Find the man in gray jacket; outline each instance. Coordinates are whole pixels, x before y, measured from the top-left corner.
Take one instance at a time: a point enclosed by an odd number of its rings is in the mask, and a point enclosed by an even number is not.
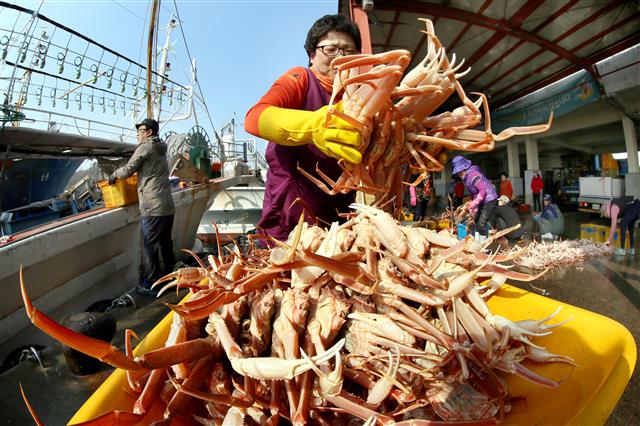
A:
[[[124,179],[138,172],[137,188],[141,218],[141,230],[144,248],[143,265],[143,282],[137,286],[137,293],[148,295],[155,295],[158,291],[151,290],[150,286],[159,278],[172,271],[175,261],[171,236],[175,209],[171,193],[168,163],[166,157],[167,145],[158,138],[159,125],[156,120],[147,118],[135,126],[137,130],[138,145],[129,161],[122,167],[114,171],[109,178],[109,183],[113,184],[118,179]]]

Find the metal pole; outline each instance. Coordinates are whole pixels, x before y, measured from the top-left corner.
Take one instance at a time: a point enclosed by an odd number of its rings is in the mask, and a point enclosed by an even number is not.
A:
[[[151,11],[148,39],[147,62],[147,71],[146,75],[147,91],[146,95],[147,97],[147,117],[153,118],[153,113],[151,89],[152,83],[152,74],[154,67],[154,56],[155,24],[158,13],[160,0],[153,0]]]

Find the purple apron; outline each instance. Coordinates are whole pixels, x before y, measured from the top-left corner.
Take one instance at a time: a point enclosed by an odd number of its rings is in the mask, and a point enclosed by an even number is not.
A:
[[[279,240],[285,240],[297,224],[301,213],[304,212],[306,222],[313,224],[317,223],[321,226],[326,226],[332,222],[340,220],[338,213],[344,213],[349,211],[348,205],[354,200],[354,192],[332,196],[325,193],[297,170],[297,164],[309,173],[321,179],[315,172],[317,164],[321,171],[335,181],[343,173],[336,159],[326,156],[312,144],[294,147],[284,146],[269,141],[266,151],[266,159],[269,165],[262,214],[258,227],[267,234]],[[314,111],[328,104],[330,97],[310,69],[306,69],[308,80],[307,92],[301,110]],[[291,205],[299,197],[302,201]]]

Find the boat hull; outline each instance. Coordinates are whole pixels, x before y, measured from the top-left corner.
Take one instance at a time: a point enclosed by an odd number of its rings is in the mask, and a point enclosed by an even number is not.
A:
[[[39,158],[41,159],[23,159],[19,161],[8,159],[0,159],[0,165],[3,169],[0,181],[0,211],[6,211],[40,201],[56,197],[64,191],[67,184],[83,160],[73,159]]]
[[[19,271],[22,266],[26,286],[36,307],[58,321],[70,313],[82,311],[98,300],[115,298],[127,292],[139,282],[141,263],[140,216],[137,204],[113,209],[99,209],[72,216],[14,235],[14,240],[0,244],[0,287],[6,290],[0,303],[0,341],[2,348],[0,355],[21,344],[47,343],[51,341],[42,333],[34,333],[23,309],[19,286]],[[246,183],[247,177],[242,176],[213,180],[207,183],[184,189],[173,193],[176,210],[172,235],[177,258],[187,256],[181,249],[191,249],[194,243],[196,231],[204,213],[210,206],[217,193],[235,185]],[[11,338],[11,345],[3,344]]]
[[[225,244],[255,230],[257,224],[261,218],[265,186],[248,186],[246,187],[233,187],[216,194],[211,206],[205,213],[198,228],[196,236],[202,242],[205,247],[213,247],[216,243],[216,234],[220,237],[221,244]]]

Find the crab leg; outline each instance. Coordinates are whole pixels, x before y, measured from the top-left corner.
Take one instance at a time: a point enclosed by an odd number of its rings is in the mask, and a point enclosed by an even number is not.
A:
[[[248,408],[254,406],[254,401],[249,399],[244,399],[238,398],[228,395],[217,395],[207,392],[203,392],[187,388],[180,384],[173,378],[169,376],[170,381],[179,393],[183,393],[202,400],[241,408]]]
[[[523,273],[513,271],[502,266],[491,263],[485,265],[481,267],[480,271],[476,272],[478,277],[490,277],[495,274],[499,274],[504,276],[508,279],[518,281],[528,282],[535,281],[547,272],[548,268],[536,275],[531,275]]]
[[[38,328],[50,336],[62,343],[87,355],[94,357],[115,367],[127,370],[141,370],[146,368],[138,362],[130,358],[110,344],[101,340],[85,336],[61,325],[48,317],[33,306],[27,292],[23,277],[23,272],[21,267],[20,272],[20,278],[21,292],[27,315],[33,324]]]
[[[449,283],[449,288],[445,291],[439,292],[439,295],[446,298],[450,298],[454,296],[461,292],[466,288],[473,283],[474,279],[473,278],[491,259],[490,257],[484,261],[484,263],[475,269],[471,271],[466,272],[456,277]]]
[[[208,296],[209,303],[199,308],[194,309],[190,309],[181,305],[167,304],[165,305],[175,312],[185,317],[185,319],[194,320],[205,318],[220,307],[233,302],[237,300],[244,295],[227,291],[217,291],[211,294],[215,297]]]
[[[142,392],[134,404],[133,409],[133,413],[143,415],[150,410],[155,400],[163,387],[166,375],[166,369],[157,369],[152,371]]]
[[[182,385],[184,389],[197,389],[203,385],[205,381],[210,375],[213,365],[213,356],[206,356],[198,360],[189,377],[184,381]],[[180,392],[176,392],[167,404],[165,411],[165,418],[170,418],[182,413],[185,409],[190,401],[193,397],[186,393]]]
[[[22,397],[28,409],[28,410],[34,421],[38,426],[43,426],[43,424],[39,418],[33,407],[27,398],[21,383],[20,382],[19,386]]]

